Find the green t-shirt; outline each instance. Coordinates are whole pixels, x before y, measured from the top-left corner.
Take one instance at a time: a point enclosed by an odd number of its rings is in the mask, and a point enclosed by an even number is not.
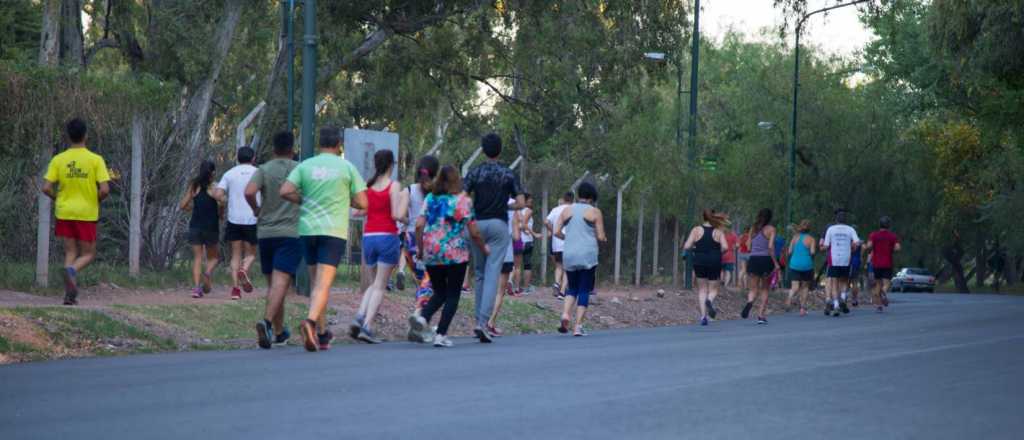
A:
[[[324,235],[344,239],[348,238],[349,211],[352,197],[366,189],[366,184],[355,167],[349,162],[337,155],[329,153],[322,153],[304,161],[292,170],[287,179],[297,187],[302,197],[301,212],[298,230],[300,236]]]
[[[291,172],[299,163],[289,159],[274,159],[262,165],[252,176],[250,182],[259,188],[261,199],[260,214],[258,220],[258,238],[298,237],[299,206],[284,200],[280,197],[280,188]]]

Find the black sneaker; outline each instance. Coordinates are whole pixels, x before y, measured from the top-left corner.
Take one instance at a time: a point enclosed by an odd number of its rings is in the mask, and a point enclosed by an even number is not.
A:
[[[474,333],[481,343],[492,343],[493,340],[486,330],[478,326],[474,329]]]
[[[396,277],[396,286],[399,291],[404,291],[405,289],[405,276],[403,272],[399,272]]]
[[[825,316],[829,316],[831,314],[833,306],[831,302],[830,301],[825,304],[824,310],[824,314]]]
[[[743,309],[741,313],[741,317],[744,319],[747,319],[753,306],[753,302],[747,302]]]
[[[767,324],[767,320],[763,317],[758,317],[757,320],[757,324],[762,325]]]
[[[272,324],[268,321],[264,320],[257,323],[256,328],[258,340],[258,346],[263,349],[270,349],[272,346],[271,339],[272,341]]]
[[[325,333],[319,334],[317,336],[318,347],[319,351],[324,351],[330,349],[330,344],[334,337],[333,333],[328,329]]]
[[[358,339],[359,333],[363,326],[363,322],[359,319],[355,319],[350,325],[348,329],[348,335],[353,339]]]
[[[850,312],[850,310],[847,305],[845,301],[840,303],[840,307],[843,314],[849,314]]]
[[[274,340],[274,344],[286,344],[290,337],[290,332],[286,327],[280,334],[276,335]]]
[[[707,308],[709,318],[715,319],[717,315],[717,311],[714,307],[713,303],[709,300],[705,300],[705,304]]]

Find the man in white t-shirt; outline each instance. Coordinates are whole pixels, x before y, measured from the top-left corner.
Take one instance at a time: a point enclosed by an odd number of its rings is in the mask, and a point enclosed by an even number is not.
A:
[[[823,242],[823,246],[828,252],[830,263],[827,273],[827,281],[826,288],[830,301],[826,306],[825,311],[826,315],[831,311],[834,316],[839,316],[841,308],[843,313],[849,313],[849,309],[844,300],[840,302],[840,292],[848,282],[853,249],[860,244],[860,240],[854,228],[846,224],[847,213],[843,210],[837,210],[835,218],[835,223],[827,229]]]
[[[549,251],[555,265],[555,281],[553,287],[555,296],[560,299],[564,299],[567,286],[567,281],[565,272],[562,266],[562,254],[564,246],[564,241],[554,236],[554,232],[559,221],[563,210],[573,203],[574,196],[573,192],[566,192],[559,201],[559,205],[552,209],[545,219],[545,226],[551,237],[550,247]]]
[[[241,289],[248,293],[254,289],[247,273],[256,258],[258,238],[257,233],[257,218],[245,198],[244,191],[252,176],[259,169],[252,164],[255,154],[251,147],[242,147],[237,150],[237,165],[224,173],[215,190],[216,198],[227,205],[227,223],[223,239],[230,244],[232,253],[230,264],[233,283],[230,299],[241,299]],[[257,193],[257,202],[261,198]]]

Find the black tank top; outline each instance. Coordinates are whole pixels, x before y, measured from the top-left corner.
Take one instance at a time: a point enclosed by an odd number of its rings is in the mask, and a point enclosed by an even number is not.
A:
[[[199,192],[193,199],[193,203],[192,212],[189,224],[189,229],[214,230],[218,230],[219,226],[219,216],[217,203],[208,193],[205,189]]]
[[[694,250],[694,264],[704,266],[712,266],[721,264],[721,247],[719,243],[715,241],[713,236],[714,227],[702,226],[703,230],[703,236],[695,243]]]

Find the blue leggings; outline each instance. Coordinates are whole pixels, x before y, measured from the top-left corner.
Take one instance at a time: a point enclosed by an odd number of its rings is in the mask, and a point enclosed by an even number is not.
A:
[[[596,273],[596,266],[593,268],[567,271],[568,286],[566,294],[577,298],[577,306],[587,307],[589,304],[589,297],[594,288]]]

